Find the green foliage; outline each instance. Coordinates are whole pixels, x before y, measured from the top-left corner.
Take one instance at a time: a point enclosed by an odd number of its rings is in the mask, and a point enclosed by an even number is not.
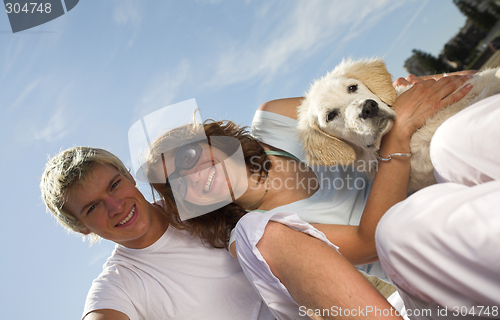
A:
[[[494,0],[476,1],[453,0],[453,2],[458,8],[468,19],[468,24],[448,43],[444,46],[442,54],[436,58],[430,54],[417,49],[414,49],[411,57],[406,60],[404,66],[408,72],[418,75],[425,75],[461,70],[468,66],[478,63],[489,57],[485,55],[492,52],[479,47],[480,42],[495,25],[500,17],[500,6]],[[456,63],[456,70],[445,61]],[[487,4],[488,10],[484,9]]]
[[[413,54],[405,63],[405,68],[410,64],[410,60],[416,62],[418,66],[422,69],[424,74],[438,74],[453,71],[451,67],[442,61],[442,60],[435,57],[430,54],[417,49],[412,49]]]
[[[497,18],[492,14],[487,11],[480,11],[476,6],[462,0],[453,0],[454,3],[458,8],[461,12],[463,14],[469,19],[478,27],[488,32],[495,24],[497,22]],[[490,0],[490,5],[492,2]]]
[[[469,54],[469,50],[465,50],[465,46],[463,44],[459,42],[460,43],[450,43],[445,45],[444,50],[444,54],[449,61],[461,62],[465,61]]]
[[[488,6],[492,12],[494,12],[497,16],[497,18],[500,14],[500,6],[494,1],[489,1],[488,4]]]

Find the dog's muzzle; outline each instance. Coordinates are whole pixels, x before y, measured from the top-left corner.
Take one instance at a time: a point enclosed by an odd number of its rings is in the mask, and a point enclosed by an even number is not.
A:
[[[377,102],[373,100],[369,99],[363,103],[363,106],[359,117],[365,120],[366,119],[372,118],[378,115],[379,108]]]

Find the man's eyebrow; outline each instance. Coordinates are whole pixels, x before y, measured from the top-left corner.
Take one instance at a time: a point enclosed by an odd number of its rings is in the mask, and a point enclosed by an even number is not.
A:
[[[107,186],[107,190],[109,189],[114,182],[121,174],[122,173],[117,173],[116,175],[111,178]],[[87,207],[88,207],[96,201],[94,200],[92,200],[85,205],[84,205],[80,211],[79,215],[81,216]]]

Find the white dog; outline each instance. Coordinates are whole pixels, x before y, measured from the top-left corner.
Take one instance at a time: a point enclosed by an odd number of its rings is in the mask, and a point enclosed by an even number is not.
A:
[[[391,76],[380,58],[356,61],[346,60],[322,78],[314,82],[298,110],[298,127],[306,155],[306,161],[311,165],[344,165],[353,164],[359,171],[366,171],[373,177],[377,168],[378,152],[382,136],[391,129],[396,113],[390,108],[399,95],[410,88],[402,87],[393,88]],[[430,158],[429,147],[431,139],[438,126],[449,117],[477,101],[500,92],[500,74],[497,74],[498,69],[490,69],[476,74],[469,80],[473,85],[473,89],[460,101],[441,110],[413,135],[411,141],[411,173],[409,187],[410,193],[432,184],[436,183]]]

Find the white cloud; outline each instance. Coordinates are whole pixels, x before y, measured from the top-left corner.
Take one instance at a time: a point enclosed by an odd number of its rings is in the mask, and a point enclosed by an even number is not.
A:
[[[335,43],[347,42],[365,31],[370,29],[391,11],[402,3],[391,0],[374,0],[370,1],[360,0],[343,1],[320,0],[310,1],[289,2],[294,5],[285,15],[277,16],[276,12],[284,13],[282,3],[278,6],[270,7],[267,3],[256,9],[254,29],[246,41],[237,41],[225,52],[220,55],[214,76],[207,85],[214,86],[221,86],[258,77],[266,79],[290,66],[305,60],[326,46]]]
[[[42,127],[42,129],[37,130],[35,133],[35,140],[43,140],[49,142],[55,141],[64,138],[69,131],[68,124],[74,123],[74,120],[70,119],[70,115],[67,115],[66,109],[69,104],[69,92],[70,90],[68,85],[62,89],[57,98],[56,104],[55,108],[48,121]]]
[[[139,4],[139,1],[133,0],[115,0],[114,3],[113,19],[117,25],[127,25],[132,27],[132,35],[129,40],[127,45],[131,47],[134,43],[139,32],[142,20],[142,8]]]
[[[30,82],[23,90],[16,99],[10,106],[10,109],[15,109],[20,105],[22,105],[24,101],[28,98],[35,88],[40,84],[41,80],[42,79],[37,79],[35,80]]]
[[[141,14],[141,8],[138,1],[130,0],[114,0],[114,7],[113,18],[115,22],[119,25],[130,24],[136,25],[140,24],[142,19]]]
[[[196,0],[196,2],[204,4],[216,5],[220,4],[225,0]]]
[[[0,77],[0,81],[5,83],[3,87],[10,85],[14,88],[23,84],[27,81],[24,79],[30,79],[34,77],[33,70],[37,70],[41,63],[40,57],[45,55],[49,52],[57,52],[58,44],[64,32],[48,32],[51,36],[32,36],[27,30],[15,37],[9,37],[9,41],[2,42],[0,53],[1,57]],[[60,21],[65,19],[57,19],[57,23],[61,24]]]
[[[13,68],[15,68],[19,61],[24,61],[26,58],[25,52],[26,52],[25,48],[28,43],[25,38],[20,38],[14,42],[4,47],[4,50],[2,58],[2,68],[1,72],[2,76],[2,81],[6,77]],[[13,79],[8,79],[11,81]]]
[[[405,26],[400,33],[396,39],[386,52],[388,53],[392,51],[392,50],[404,36],[408,31],[411,26],[414,22],[415,20],[430,0],[425,0],[421,5],[419,8]]]
[[[35,133],[35,140],[43,140],[49,142],[58,140],[64,137],[67,133],[66,128],[66,124],[68,121],[64,116],[64,108],[60,107],[55,110],[55,111],[50,118],[43,129],[39,130]]]
[[[151,81],[150,89],[140,98],[139,102],[135,107],[133,111],[134,115],[133,119],[138,119],[156,110],[174,103],[177,95],[181,88],[190,80],[191,70],[191,64],[186,60],[182,60],[174,72],[168,72]]]

